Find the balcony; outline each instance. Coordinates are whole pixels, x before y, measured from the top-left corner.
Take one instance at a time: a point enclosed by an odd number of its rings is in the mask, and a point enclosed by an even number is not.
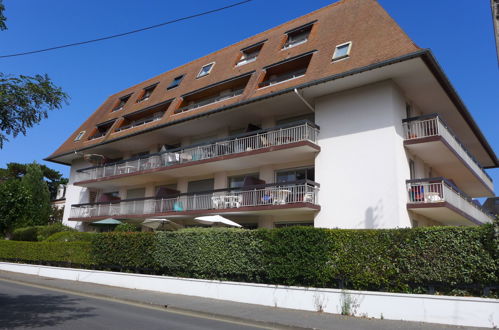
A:
[[[154,182],[154,176],[159,171],[168,171],[173,177],[189,175],[182,167],[198,165],[196,169],[191,169],[187,172],[195,171],[199,175],[220,170],[239,169],[243,166],[260,166],[267,163],[271,164],[286,161],[298,161],[307,157],[311,157],[318,151],[317,140],[319,129],[316,125],[308,121],[301,121],[293,123],[236,135],[193,146],[173,149],[158,153],[152,154],[138,158],[134,158],[109,164],[81,169],[77,171],[75,180],[78,185],[92,186],[91,181],[118,179],[122,180],[135,174],[140,174],[143,183],[147,173],[151,176],[150,180]],[[242,164],[241,157],[245,157]],[[272,151],[272,155],[267,154]],[[215,161],[219,165],[214,165]]]
[[[449,181],[443,178],[433,178],[429,179],[407,180],[408,200],[407,208],[411,211],[446,225],[462,225],[466,226],[489,223],[493,220],[493,217],[484,210],[462,191]]]
[[[406,148],[420,158],[440,174],[453,178],[458,186],[469,195],[474,197],[493,196],[493,184],[492,180],[480,165],[440,117],[436,113],[432,115],[410,118],[403,121],[405,138],[404,144]]]
[[[300,69],[286,74],[277,75],[274,77],[268,79],[258,84],[259,88],[266,87],[278,84],[287,81],[300,77],[304,75],[305,75],[307,69],[305,67],[304,69]]]
[[[318,202],[319,185],[313,181],[303,180],[296,182],[250,186],[241,188],[220,189],[207,192],[178,194],[161,198],[154,197],[107,202],[103,203],[81,204],[71,205],[70,220],[94,220],[107,217],[128,218],[142,218],[146,216],[186,216],[215,213],[234,214],[240,214],[255,213],[255,214],[280,212],[284,209],[292,209],[316,211],[320,209]]]

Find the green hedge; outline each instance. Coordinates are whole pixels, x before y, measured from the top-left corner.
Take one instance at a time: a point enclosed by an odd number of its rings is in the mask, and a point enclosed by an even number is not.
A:
[[[262,241],[258,232],[238,229],[222,228],[197,228],[171,232],[158,232],[153,256],[157,266],[165,275],[211,279],[257,282],[261,282],[265,273],[262,255]]]
[[[434,290],[438,293],[460,295],[482,295],[484,288],[499,285],[498,240],[491,225],[476,227],[431,227],[411,229],[373,230],[355,230],[323,229],[308,227],[291,227],[279,229],[261,229],[253,231],[238,229],[215,228],[201,229],[186,229],[174,232],[146,233],[117,232],[93,235],[91,244],[85,243],[86,253],[75,249],[76,259],[86,258],[93,261],[97,268],[197,278],[305,286],[416,293],[424,293]],[[14,242],[27,246],[16,245],[9,250],[8,257],[31,260],[73,260],[67,245],[52,245],[53,252],[44,244],[39,252],[36,246],[46,243]],[[497,288],[492,290],[492,296],[498,297]],[[14,243],[4,240],[0,246]],[[0,258],[5,258],[0,252]]]
[[[84,232],[69,231],[65,231],[63,232],[59,232],[54,234],[50,236],[43,241],[48,242],[78,242],[80,241],[91,242],[93,238],[97,235],[99,235],[98,233]]]
[[[76,230],[70,227],[64,225],[60,223],[55,223],[50,225],[40,226],[34,226],[19,228],[14,230],[12,236],[12,240],[19,241],[42,241],[46,239],[55,233],[62,232],[75,232]]]
[[[97,263],[104,266],[112,266],[118,268],[122,268],[136,270],[153,270],[157,268],[153,256],[153,249],[155,241],[155,234],[151,232],[138,233],[126,232],[113,232],[96,235],[92,241],[92,253]]]
[[[93,261],[91,253],[91,243],[87,242],[34,242],[12,241],[5,240],[0,242],[0,260],[9,261],[31,262],[36,263],[40,262],[48,264],[61,265],[75,264],[78,265],[92,265]]]

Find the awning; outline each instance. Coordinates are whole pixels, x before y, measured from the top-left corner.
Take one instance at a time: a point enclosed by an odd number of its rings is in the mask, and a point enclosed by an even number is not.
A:
[[[112,218],[108,218],[106,219],[97,221],[90,223],[93,225],[117,225],[122,224],[124,223],[116,219]]]

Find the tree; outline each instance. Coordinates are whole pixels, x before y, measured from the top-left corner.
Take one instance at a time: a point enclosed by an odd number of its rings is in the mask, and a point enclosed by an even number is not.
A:
[[[46,225],[53,216],[50,200],[50,194],[47,184],[44,180],[42,169],[40,165],[34,163],[26,165],[26,174],[21,178],[11,177],[0,182],[0,233],[5,234],[11,233],[14,229],[28,226],[41,225]]]
[[[58,188],[60,184],[67,184],[68,180],[67,178],[63,178],[61,173],[48,167],[44,165],[39,165],[41,169],[49,190],[51,200],[56,198]],[[23,164],[12,162],[8,163],[6,168],[0,168],[0,183],[7,180],[12,179],[21,179],[27,172],[27,166],[30,164]]]
[[[0,234],[5,235],[12,232],[16,228],[22,227],[23,220],[22,217],[25,205],[29,202],[29,195],[22,185],[20,180],[9,180],[0,184]]]
[[[29,195],[29,201],[25,207],[24,214],[25,226],[40,225],[46,225],[49,221],[49,217],[51,213],[50,193],[46,183],[43,179],[43,173],[40,166],[35,162],[32,164],[28,164],[26,174],[21,180],[21,185]]]
[[[3,146],[4,142],[8,141],[7,136],[11,135],[14,137],[21,133],[26,136],[27,129],[32,127],[43,119],[48,117],[48,111],[61,108],[63,103],[67,103],[69,97],[61,88],[54,85],[47,74],[30,76],[21,75],[17,76],[13,75],[8,75],[0,72],[0,150]],[[6,18],[3,14],[5,8],[1,0],[0,1],[0,30],[6,30]]]

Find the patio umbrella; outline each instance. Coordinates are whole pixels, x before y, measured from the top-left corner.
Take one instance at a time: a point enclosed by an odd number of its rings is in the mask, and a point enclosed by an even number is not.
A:
[[[149,219],[145,219],[141,224],[154,230],[177,230],[181,228],[183,228],[183,226],[179,224],[167,219],[155,218],[151,218]]]
[[[113,218],[108,218],[103,220],[93,222],[90,224],[95,225],[118,225],[124,223],[118,220]]]
[[[235,222],[234,222],[219,215],[214,215],[212,216],[206,216],[196,217],[194,220],[201,223],[206,224],[214,224],[218,223],[236,227],[243,227]]]

